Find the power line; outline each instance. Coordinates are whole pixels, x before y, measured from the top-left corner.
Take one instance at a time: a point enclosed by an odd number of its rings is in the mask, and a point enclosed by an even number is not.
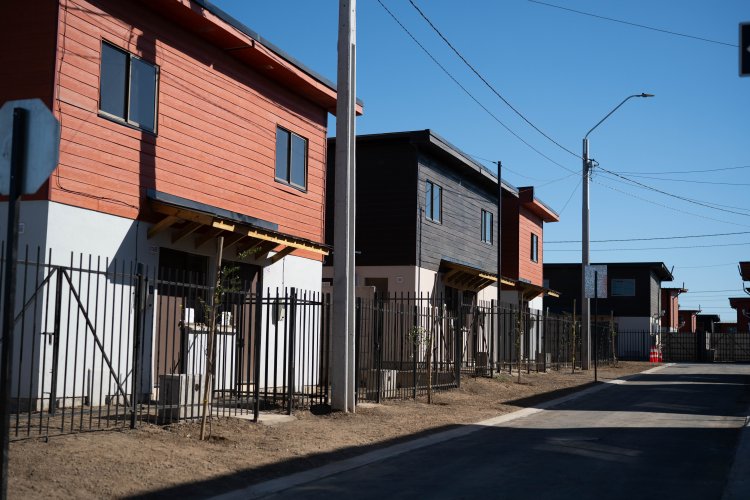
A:
[[[718,264],[709,265],[693,266],[685,266],[675,265],[676,270],[677,269],[693,269],[710,268],[730,266],[736,266],[738,262],[733,262]]]
[[[569,8],[544,2],[537,0],[528,0],[529,2],[547,6],[575,13],[600,19],[632,26],[650,30],[672,35],[703,41],[711,43],[733,47],[738,47],[738,45],[729,43],[686,34],[653,27],[617,19],[594,14]]]
[[[744,242],[740,243],[734,243],[707,245],[678,246],[658,247],[627,248],[608,248],[592,249],[592,251],[602,252],[615,251],[637,251],[654,250],[677,249],[686,249],[709,248],[720,248],[738,246],[750,246],[750,242]],[[576,249],[545,249],[545,252],[569,252],[580,251],[580,248]]]
[[[377,0],[381,6],[401,28],[455,84],[459,86],[468,96],[506,130],[532,150],[550,162],[569,172],[574,173],[574,171],[557,162],[533,146],[525,140],[504,123],[493,113],[485,106],[444,67],[416,38],[395,15],[385,6],[381,0]]]
[[[612,171],[600,166],[599,169],[606,173],[624,180],[645,189],[652,191],[689,203],[719,211],[747,217],[750,217],[750,213],[745,213],[727,209],[705,202],[673,194],[663,190],[659,189],[629,178]],[[745,211],[747,209],[736,207],[730,207]]]
[[[571,193],[566,202],[562,208],[559,213],[559,215],[563,215],[562,214],[567,207],[574,195],[575,194],[582,183],[582,179],[579,179],[579,181]]]
[[[600,181],[596,181],[597,184],[611,190],[653,205],[668,209],[677,213],[688,215],[725,224],[743,227],[750,227],[750,225],[727,221],[679,209],[641,197],[632,193],[627,192],[605,184]]]
[[[638,174],[661,175],[677,174],[692,173],[700,173],[722,171],[741,169],[746,169],[750,168],[750,166],[738,166],[736,167],[729,167],[710,169],[691,170],[677,171],[664,171],[650,172],[636,171],[620,171],[620,173],[625,174]]]
[[[742,231],[740,232],[719,233],[690,235],[681,235],[657,237],[631,238],[596,240],[590,240],[591,243],[627,242],[634,241],[645,241],[666,240],[713,237],[728,236],[750,234],[750,231]],[[554,240],[543,242],[546,244],[573,243],[581,243],[581,240]]]
[[[750,183],[724,182],[707,181],[703,180],[695,179],[686,179],[666,178],[657,176],[645,175],[629,174],[631,177],[673,182],[692,183],[712,185],[737,186],[750,186]]]
[[[551,137],[539,128],[533,123],[522,113],[517,109],[504,97],[497,90],[456,48],[425,14],[412,0],[408,0],[412,6],[448,46],[475,75],[503,102],[517,115],[544,137],[564,151],[580,159],[581,156],[567,148]]]
[[[730,289],[726,289],[724,290],[700,290],[685,292],[688,293],[706,293],[711,292],[709,293],[728,292],[742,292],[742,290]]]

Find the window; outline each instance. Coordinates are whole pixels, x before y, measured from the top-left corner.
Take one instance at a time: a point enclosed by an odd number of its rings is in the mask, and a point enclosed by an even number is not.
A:
[[[611,279],[611,296],[616,297],[635,297],[635,279]]]
[[[158,67],[143,60],[106,42],[102,42],[102,50],[100,74],[100,99],[99,108],[102,115],[150,132],[156,132],[156,103],[158,75]]]
[[[307,146],[307,139],[280,127],[277,127],[276,136],[276,166],[275,174],[276,180],[302,189],[306,189]]]
[[[530,257],[533,262],[538,262],[538,237],[535,233],[531,233],[531,242],[530,240],[531,246]]]
[[[442,200],[442,188],[430,181],[426,181],[426,207],[425,212],[427,219],[440,223],[442,222],[441,204]]]
[[[487,243],[492,244],[493,240],[493,213],[483,210],[481,212],[481,240]]]

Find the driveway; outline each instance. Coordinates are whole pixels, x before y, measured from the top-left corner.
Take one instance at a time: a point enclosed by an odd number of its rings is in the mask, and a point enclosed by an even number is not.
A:
[[[731,469],[739,436],[750,404],[750,365],[680,364],[649,374],[643,374],[603,390],[594,390],[548,409],[526,409],[526,416],[475,429],[466,429],[435,443],[382,453],[370,460],[356,461],[275,481],[272,485],[260,485],[227,495],[223,498],[249,498],[271,493],[271,498],[500,498],[569,499],[594,498],[621,499],[644,498],[721,499]]]

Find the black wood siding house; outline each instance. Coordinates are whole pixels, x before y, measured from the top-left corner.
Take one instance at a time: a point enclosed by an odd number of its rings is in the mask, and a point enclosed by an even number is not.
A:
[[[356,285],[375,286],[378,292],[446,294],[446,300],[489,300],[496,299],[498,226],[498,183],[496,175],[485,168],[430,130],[357,136],[356,148]],[[334,181],[335,139],[329,139],[326,226],[326,243],[333,244],[334,210]],[[519,190],[503,180],[503,200],[519,199]],[[332,256],[328,256],[324,265],[324,281],[332,279]],[[512,287],[519,283],[517,275],[503,280],[504,285]]]
[[[663,262],[633,262],[629,263],[600,263],[607,266],[607,298],[599,299],[598,311],[601,322],[609,319],[612,313],[620,331],[647,331],[656,333],[661,332],[661,316],[663,308],[661,302],[661,282],[674,280],[672,275]],[[576,314],[581,315],[581,263],[544,263],[544,285],[560,291],[560,297],[545,296],[544,307],[555,313],[573,313],[573,300],[576,300]],[[594,316],[594,299],[591,303],[592,321]]]

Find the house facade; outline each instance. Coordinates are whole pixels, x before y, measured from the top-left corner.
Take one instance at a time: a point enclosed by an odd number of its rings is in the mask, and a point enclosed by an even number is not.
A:
[[[663,262],[634,262],[630,263],[597,263],[607,266],[607,298],[598,299],[599,321],[608,321],[612,314],[619,331],[643,331],[658,333],[662,330],[662,281],[673,281],[673,276]],[[560,292],[560,297],[546,296],[544,302],[544,307],[558,313],[572,313],[575,299],[575,313],[580,315],[581,279],[581,263],[549,263],[544,265],[544,277],[549,287]],[[592,298],[591,309],[593,319],[594,305]]]
[[[661,304],[662,310],[661,325],[664,332],[676,332],[680,329],[679,306],[679,295],[688,291],[683,287],[662,287],[661,292]]]
[[[256,376],[249,360],[261,351],[249,328],[267,323],[266,335],[287,335],[293,318],[281,307],[254,312],[251,291],[297,289],[320,292],[323,257],[331,250],[325,243],[326,141],[328,115],[336,109],[336,86],[207,1],[41,0],[32,4],[15,0],[5,4],[0,19],[0,103],[18,99],[40,98],[61,122],[60,162],[47,183],[22,202],[20,245],[42,262],[36,269],[68,278],[49,290],[63,305],[53,333],[60,343],[36,343],[39,331],[51,333],[55,298],[38,297],[39,306],[25,311],[17,333],[16,354],[23,358],[13,377],[18,397],[34,409],[56,405],[97,404],[159,397],[160,376],[205,374],[204,355],[210,311],[207,289],[215,283],[217,266],[228,263],[239,272],[235,303],[222,305],[220,324],[223,366],[213,385],[228,394],[246,394],[251,384],[267,383],[283,369],[269,357],[264,362],[265,383]],[[134,274],[138,263],[149,277],[143,316],[136,318]],[[58,372],[50,379],[43,367],[52,362]],[[135,361],[139,369],[139,388],[132,385]],[[138,343],[134,340],[136,319],[142,329]],[[0,205],[0,217],[6,217],[7,203]],[[298,388],[315,382],[304,379]]]
[[[356,263],[357,285],[375,287],[378,292],[394,294],[404,293],[443,296],[446,300],[464,303],[496,299],[498,243],[498,180],[496,176],[431,130],[357,136]],[[526,307],[541,309],[543,254],[543,223],[557,221],[559,216],[534,197],[533,188],[516,188],[502,180],[502,264],[503,300],[517,304],[519,295],[524,298]],[[333,241],[333,199],[329,196],[326,214],[327,242]],[[333,275],[332,258],[328,256],[323,278],[330,281]],[[329,153],[329,176],[333,175],[333,155]],[[329,148],[335,147],[335,140],[330,139]]]
[[[697,316],[701,311],[697,309],[679,309],[678,315],[679,319],[679,326],[678,331],[683,333],[688,332],[697,332]]]

